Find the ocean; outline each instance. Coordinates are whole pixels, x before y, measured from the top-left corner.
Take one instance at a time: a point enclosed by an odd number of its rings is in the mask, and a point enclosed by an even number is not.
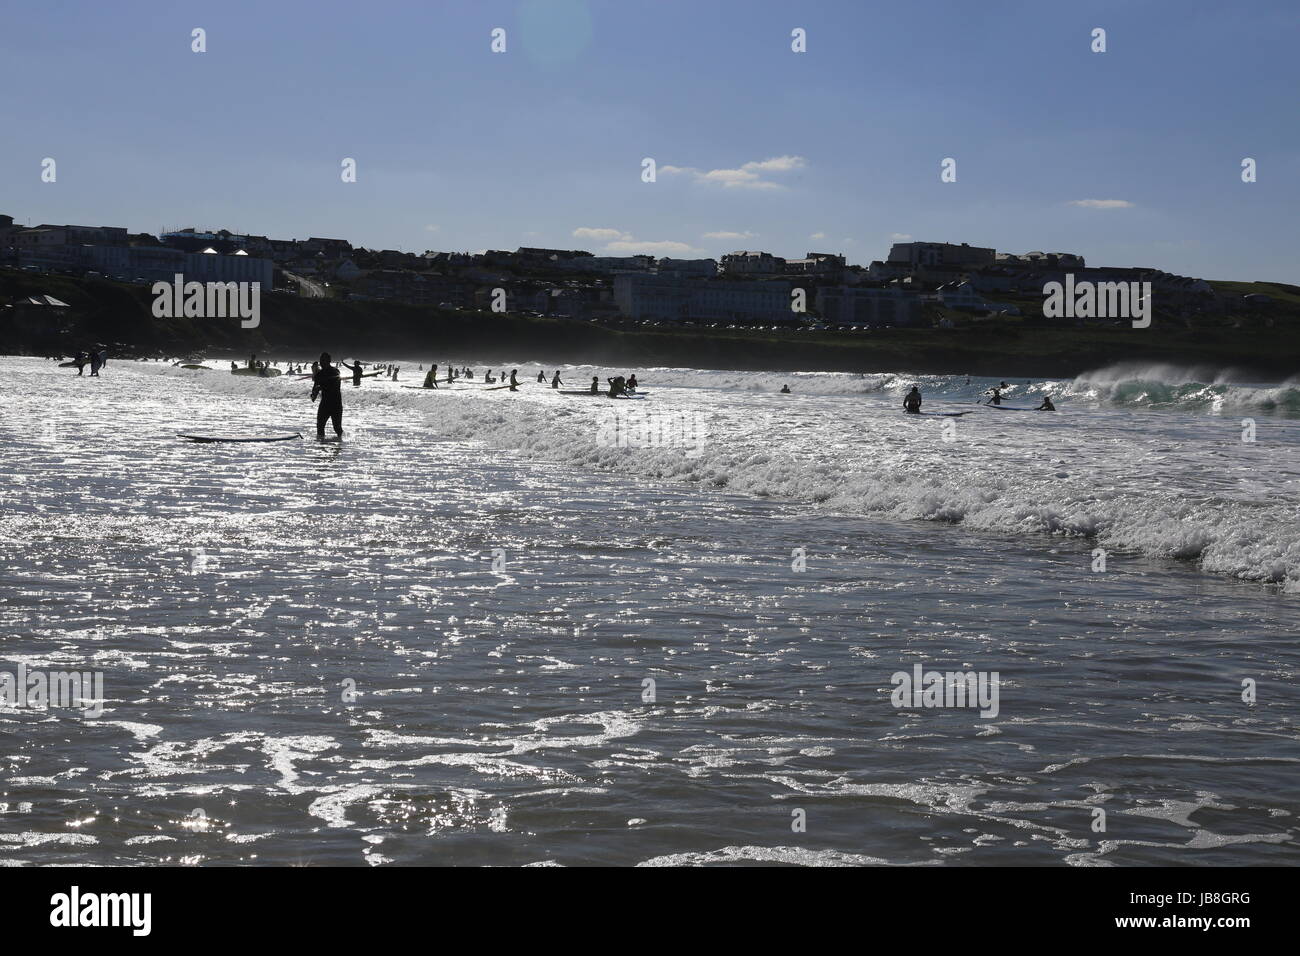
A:
[[[638,369],[643,399],[568,396],[536,383],[536,364],[492,362],[521,372],[519,392],[482,390],[482,358],[431,357],[475,367],[475,383],[421,392],[415,362],[402,362],[401,380],[343,384],[345,440],[317,443],[308,381],[230,376],[226,360],[203,372],[113,358],[97,379],[37,358],[0,358],[0,738],[0,865],[380,865],[1279,865],[1299,862],[1300,718],[1300,382],[1243,384],[1206,370],[1128,366],[1066,380],[1008,380],[1004,410],[974,404],[998,380],[957,376]],[[99,679],[95,700],[22,700],[18,677],[79,673]],[[176,433],[250,436],[287,432],[303,439],[267,444],[190,444]],[[628,370],[561,368],[567,389]],[[901,395],[916,383],[931,415],[903,416]],[[1058,412],[1028,412],[1047,394]]]

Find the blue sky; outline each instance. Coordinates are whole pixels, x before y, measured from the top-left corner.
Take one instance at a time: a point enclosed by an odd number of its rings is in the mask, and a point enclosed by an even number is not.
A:
[[[1208,278],[1299,282],[1300,138],[1300,5],[1292,0],[1227,4],[1180,0],[877,3],[864,0],[474,0],[399,2],[82,3],[8,4],[0,31],[0,113],[5,119],[0,164],[0,210],[21,221],[118,225],[149,232],[192,225],[292,238],[337,237],[375,248],[474,250],[529,245],[588,249],[599,254],[719,255],[743,247],[793,257],[812,251],[844,252],[852,263],[882,258],[898,238],[1084,254],[1092,265],[1146,265]],[[1258,161],[1258,182],[1240,181],[1242,157]],[[358,182],[341,182],[342,158],[357,159]],[[57,183],[39,181],[44,157],[57,160]],[[657,183],[641,182],[643,156],[659,164]],[[791,29],[807,30],[807,53],[791,52]],[[956,158],[957,182],[940,182],[939,163]],[[207,53],[190,52],[194,27],[207,30]],[[489,51],[494,27],[506,29],[507,53]],[[1107,30],[1107,53],[1090,52],[1095,27]]]

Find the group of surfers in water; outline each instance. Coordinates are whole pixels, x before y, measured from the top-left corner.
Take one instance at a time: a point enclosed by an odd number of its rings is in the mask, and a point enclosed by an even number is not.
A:
[[[922,397],[918,386],[914,385],[904,397],[903,402],[903,409],[907,414],[921,414]],[[1002,391],[1011,387],[1004,381],[992,388],[986,394],[990,395],[987,401],[980,404],[996,406],[1002,405]],[[1041,399],[1041,404],[1032,410],[1039,411],[1057,411],[1048,394],[1042,394]]]
[[[618,376],[607,378],[608,390],[601,386],[599,376],[593,376],[589,388],[565,393],[600,394],[604,391],[609,397],[629,396],[636,393],[638,385],[635,373],[626,377]],[[519,369],[513,369],[507,374],[504,369],[495,375],[492,368],[484,373],[483,381],[484,385],[496,385],[499,381],[501,388],[517,391],[520,384],[517,377]],[[451,384],[462,378],[474,379],[474,373],[469,367],[457,369],[446,367],[443,384]],[[542,384],[549,383],[551,388],[558,390],[565,384],[558,369],[548,377],[545,370],[538,370],[536,382]],[[432,365],[425,377],[423,387],[427,389],[439,388],[438,365]]]
[[[322,353],[317,361],[312,363],[312,383],[311,400],[317,403],[317,439],[324,439],[326,425],[331,423],[335,435],[341,438],[343,434],[342,423],[341,368],[347,368],[352,374],[354,386],[360,384],[362,362],[350,364],[342,361],[335,365],[329,353]],[[607,379],[609,397],[632,396],[639,387],[634,373],[626,377],[619,375]],[[517,369],[512,369],[507,376],[503,369],[497,378],[490,369],[484,376],[484,384],[502,383],[499,387],[515,391],[519,385]],[[451,383],[460,378],[474,379],[474,373],[469,367],[457,369],[447,367],[444,382]],[[438,366],[433,364],[426,374],[423,388],[438,389]],[[601,394],[603,390],[598,376],[593,376],[590,387],[578,394]],[[551,387],[557,389],[563,384],[558,369],[550,378]],[[545,383],[547,379],[544,372],[539,371],[538,382]]]

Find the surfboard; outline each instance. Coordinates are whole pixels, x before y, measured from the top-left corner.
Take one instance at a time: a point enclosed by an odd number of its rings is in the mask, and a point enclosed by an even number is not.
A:
[[[76,367],[78,363],[74,361],[70,361],[61,363],[60,363],[59,367],[63,368]]]
[[[274,377],[282,375],[282,370],[273,368],[262,369],[260,368],[240,368],[232,369],[230,374],[234,375],[260,377]]]
[[[559,394],[567,395],[590,396],[595,397],[605,393],[601,392],[592,392],[588,390],[559,390]]]
[[[176,436],[197,443],[262,443],[299,439],[303,436],[298,433],[274,436],[256,437],[213,436],[205,435],[181,434]]]
[[[191,370],[211,370],[211,368],[200,364],[183,364],[178,367]]]
[[[496,390],[507,389],[511,387],[508,383],[507,385],[489,386],[484,390]],[[516,383],[519,385],[525,384],[523,383]]]
[[[1001,410],[1030,411],[1035,409],[1028,407],[1015,406],[997,405],[987,405],[983,407],[986,407]]]
[[[422,386],[402,385],[401,387],[405,389],[411,389],[425,391],[444,390],[445,386],[436,387],[432,386],[426,387]]]

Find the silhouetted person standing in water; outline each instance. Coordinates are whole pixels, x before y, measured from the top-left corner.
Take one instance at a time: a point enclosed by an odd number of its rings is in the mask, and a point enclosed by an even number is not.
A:
[[[347,368],[351,371],[353,380],[354,387],[359,387],[361,383],[363,365],[359,360],[353,365],[349,365],[345,362],[340,363],[342,367]]]
[[[516,377],[517,370],[512,370],[510,374],[510,379],[509,390],[513,391],[517,391],[518,384]]]
[[[317,439],[323,439],[326,420],[332,419],[333,427],[336,435],[341,439],[343,432],[341,425],[342,409],[341,393],[340,389],[341,381],[339,369],[332,365],[330,353],[322,353],[319,360],[319,368],[313,375],[313,386],[311,397],[313,401],[319,400],[317,415]]]

